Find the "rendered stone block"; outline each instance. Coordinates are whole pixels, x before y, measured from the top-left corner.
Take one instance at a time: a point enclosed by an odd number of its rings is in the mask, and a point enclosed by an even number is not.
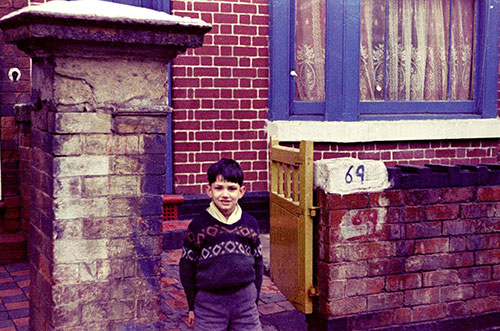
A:
[[[113,124],[113,128],[114,132],[121,134],[134,133],[165,133],[167,129],[167,123],[164,118],[160,117],[150,116],[119,116],[114,118]]]
[[[140,148],[141,152],[148,154],[163,154],[167,148],[166,143],[166,137],[163,135],[143,135],[141,140],[140,141]]]
[[[99,113],[59,113],[55,115],[55,132],[58,133],[110,133],[111,129],[110,124],[110,119],[111,115]]]
[[[83,151],[82,138],[80,135],[74,134],[69,135],[57,135],[53,136],[52,143],[52,153],[57,156],[68,156],[81,155]]]
[[[116,106],[120,107],[131,106],[140,106],[163,105],[167,104],[168,86],[168,68],[164,63],[146,58],[123,58],[117,57],[108,59],[104,62],[91,58],[57,58],[54,76],[54,86],[55,100],[57,104],[68,105],[86,103],[91,105]],[[69,89],[72,93],[66,93]]]
[[[388,174],[387,169],[383,162],[371,160],[362,160],[351,158],[338,158],[334,159],[325,159],[314,162],[314,184],[316,188],[321,188],[327,193],[347,194],[361,192],[379,192],[384,190],[389,187]]]
[[[69,176],[102,175],[109,175],[109,156],[71,156],[69,157],[58,157],[54,158],[54,176]]]
[[[86,240],[80,239],[82,240],[56,240],[54,243],[54,263],[65,263],[84,262],[93,261],[96,259],[108,259],[108,253],[107,246],[110,242],[106,239]]]
[[[54,192],[53,194],[54,198],[70,197],[77,198],[81,196],[82,192],[82,182],[80,177],[62,177],[54,179]]]
[[[80,199],[70,198],[59,198],[54,201],[54,214],[56,218],[65,219],[69,219],[89,217],[105,217],[111,214],[109,209],[108,202],[107,198],[84,198]]]
[[[109,196],[109,180],[108,176],[91,176],[82,178],[82,197],[88,197],[88,198]]]
[[[114,196],[138,196],[141,191],[139,189],[139,176],[110,176],[110,193]]]
[[[56,219],[54,222],[54,231],[53,236],[55,240],[76,239],[80,239],[84,238],[83,235],[83,226],[81,221],[72,219],[68,220]]]

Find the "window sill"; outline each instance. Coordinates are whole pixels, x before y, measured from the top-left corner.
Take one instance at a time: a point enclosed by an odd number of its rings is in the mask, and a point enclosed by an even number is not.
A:
[[[407,141],[430,140],[473,139],[500,138],[500,118],[493,119],[467,119],[445,120],[416,120],[382,121],[338,122],[314,121],[268,121],[268,136],[276,136],[279,141],[290,142],[305,140],[317,142],[350,143],[385,141]]]

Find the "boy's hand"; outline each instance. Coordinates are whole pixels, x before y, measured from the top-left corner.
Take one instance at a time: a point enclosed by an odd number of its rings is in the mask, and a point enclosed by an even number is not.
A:
[[[194,325],[194,317],[195,319],[194,311],[189,311],[188,315],[188,319],[187,324],[189,327],[193,327]]]

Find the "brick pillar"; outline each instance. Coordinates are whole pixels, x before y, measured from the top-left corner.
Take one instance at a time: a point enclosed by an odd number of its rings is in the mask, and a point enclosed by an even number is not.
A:
[[[188,47],[197,47],[202,44],[203,34],[211,28],[200,21],[164,15],[158,20],[158,12],[137,8],[133,17],[120,20],[80,16],[89,2],[65,2],[56,4],[50,3],[33,7],[0,21],[6,40],[15,44],[32,57],[31,152],[32,201],[30,218],[29,257],[31,277],[30,306],[30,330],[67,330],[71,328],[95,330],[158,330],[160,275],[162,194],[165,186],[167,114],[168,62]],[[113,6],[110,11],[117,12],[129,7],[117,4],[96,5],[89,3],[102,13],[102,6]],[[155,22],[134,16],[143,12],[145,17],[157,17]]]

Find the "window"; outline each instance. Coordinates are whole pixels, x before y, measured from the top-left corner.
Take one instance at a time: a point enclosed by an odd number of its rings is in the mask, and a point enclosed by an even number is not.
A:
[[[498,56],[498,0],[306,0],[284,1],[271,1],[271,75],[270,120],[317,120],[340,121],[411,119],[492,118],[497,116]]]
[[[135,6],[153,9],[155,10],[169,12],[170,6],[170,0],[109,0],[107,1],[118,3]]]

